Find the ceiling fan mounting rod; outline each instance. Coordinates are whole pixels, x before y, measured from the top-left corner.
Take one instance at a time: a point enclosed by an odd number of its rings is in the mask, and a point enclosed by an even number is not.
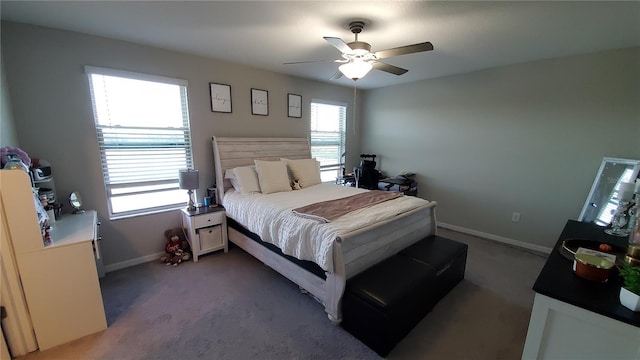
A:
[[[361,33],[364,28],[365,24],[363,21],[351,21],[349,24],[349,28],[351,32],[355,35],[355,40],[357,43],[358,39],[358,34]]]

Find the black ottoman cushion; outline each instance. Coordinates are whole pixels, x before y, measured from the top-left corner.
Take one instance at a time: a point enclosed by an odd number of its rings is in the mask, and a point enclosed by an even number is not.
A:
[[[394,255],[348,281],[342,305],[343,315],[342,327],[351,333],[368,346],[382,356],[386,356],[391,349],[431,310],[432,306],[429,293],[435,279],[435,272],[432,267],[427,266],[419,261],[401,256]]]
[[[398,255],[414,259],[430,266],[435,270],[436,276],[435,286],[432,290],[432,300],[434,305],[452,289],[457,284],[464,278],[468,245],[434,235],[426,238],[399,252]]]

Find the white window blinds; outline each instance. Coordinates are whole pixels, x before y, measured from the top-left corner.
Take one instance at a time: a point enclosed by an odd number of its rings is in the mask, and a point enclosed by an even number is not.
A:
[[[101,158],[103,176],[108,199],[111,218],[128,216],[175,208],[185,203],[186,191],[178,189],[178,170],[193,167],[193,163],[187,97],[187,83],[181,80],[93,67],[86,67],[89,76],[95,123]]]
[[[312,99],[311,106],[311,152],[313,157],[320,161],[322,181],[335,181],[336,177],[340,175],[340,170],[343,165],[343,155],[345,151],[346,127],[346,115],[347,105],[344,103],[338,103],[315,99]]]

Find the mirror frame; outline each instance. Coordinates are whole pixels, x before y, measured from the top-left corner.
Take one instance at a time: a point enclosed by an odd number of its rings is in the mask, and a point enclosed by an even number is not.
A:
[[[607,165],[611,163],[620,164],[633,165],[632,181],[633,180],[637,182],[640,174],[640,160],[608,157],[604,157],[600,166],[588,195],[578,218],[578,221],[584,221],[584,217],[587,212],[591,206],[592,201],[591,201],[594,194],[597,190],[600,183],[603,171]]]

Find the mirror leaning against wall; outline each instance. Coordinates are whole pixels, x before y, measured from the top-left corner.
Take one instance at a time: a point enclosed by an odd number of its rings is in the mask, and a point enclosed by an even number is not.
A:
[[[640,169],[640,160],[605,157],[602,162],[585,203],[578,219],[579,221],[584,222],[594,223],[601,226],[609,226],[612,221],[620,202],[621,192],[621,184],[626,183],[633,183],[640,180],[638,180]]]

